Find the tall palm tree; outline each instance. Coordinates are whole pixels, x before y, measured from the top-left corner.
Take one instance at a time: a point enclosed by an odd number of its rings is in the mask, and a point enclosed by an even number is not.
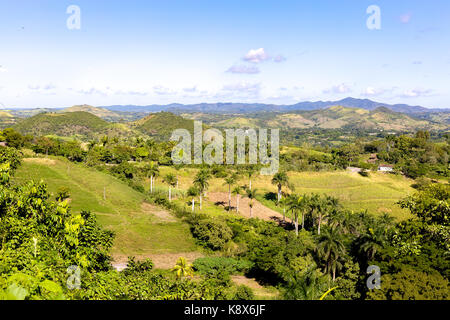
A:
[[[345,248],[342,237],[337,228],[326,228],[320,237],[318,245],[316,250],[318,255],[321,260],[325,261],[325,272],[332,275],[333,283],[336,277],[336,272],[342,268],[342,264],[339,262],[345,253]]]
[[[159,167],[157,162],[151,161],[149,164],[144,167],[144,169],[146,172],[149,177],[150,175],[150,192],[153,193],[153,191],[154,181],[159,174]]]
[[[253,176],[256,172],[256,168],[253,166],[249,165],[246,169],[245,171],[247,176],[249,179],[249,189],[252,190],[252,178]]]
[[[289,210],[293,213],[294,218],[295,230],[297,237],[298,235],[298,217],[300,212],[304,213],[305,207],[305,199],[304,197],[299,195],[294,194],[289,197],[288,202],[288,206]]]
[[[203,195],[208,188],[209,186],[209,180],[211,177],[209,170],[207,170],[203,169],[199,171],[195,177],[193,182],[195,186],[199,189],[200,195],[200,211],[202,208],[202,199]]]
[[[253,216],[253,207],[254,203],[253,202],[256,197],[257,193],[257,189],[251,189],[247,188],[246,190],[246,194],[247,198],[249,198],[250,217],[251,219]]]
[[[368,261],[372,260],[375,256],[377,252],[378,252],[384,247],[386,240],[386,230],[380,227],[373,228],[369,228],[366,233],[362,234],[357,241],[360,243],[359,249],[360,253],[366,257]]]
[[[175,186],[176,184],[176,176],[170,173],[165,175],[163,181],[169,185],[169,201],[171,201],[171,188]]]
[[[235,187],[232,191],[233,194],[236,195],[236,211],[238,214],[239,208],[239,200],[241,193],[241,187],[239,186],[235,186]]]
[[[229,190],[228,199],[228,211],[232,210],[231,209],[231,196],[232,192],[231,189],[232,185],[236,183],[237,179],[237,175],[234,173],[232,173],[232,174],[224,179],[225,183],[223,184],[228,185],[228,192]]]
[[[193,276],[194,272],[192,265],[187,263],[186,259],[183,257],[178,258],[176,265],[170,270],[176,274],[177,279],[181,279],[184,276]]]
[[[282,194],[282,187],[285,186],[289,186],[289,179],[286,173],[287,172],[277,172],[273,177],[271,182],[273,183],[271,184],[277,185],[278,189],[277,198],[277,205],[280,202]]]
[[[286,206],[288,206],[289,202],[288,195],[283,193],[284,195],[284,197],[282,197],[280,202],[283,207],[283,222],[285,222],[286,218],[285,220],[286,214]]]

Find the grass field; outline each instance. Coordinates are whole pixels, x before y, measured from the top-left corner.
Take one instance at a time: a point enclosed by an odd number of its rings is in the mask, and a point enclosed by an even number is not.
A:
[[[107,174],[72,163],[62,158],[50,157],[48,158],[25,158],[24,162],[15,174],[14,183],[18,184],[32,179],[36,181],[43,180],[47,183],[50,192],[55,195],[58,189],[63,186],[68,187],[70,191],[70,204],[73,211],[89,210],[96,213],[101,224],[106,228],[117,232],[113,250],[113,256],[127,256],[131,255],[144,256],[155,254],[192,252],[198,250],[190,233],[188,225],[182,222],[160,208],[152,206],[144,202],[144,195],[134,190],[118,179]],[[102,199],[104,190],[106,198]]]
[[[317,193],[326,194],[337,197],[345,208],[355,211],[368,210],[369,213],[376,214],[380,214],[387,212],[397,219],[400,220],[410,217],[409,212],[399,207],[396,202],[415,191],[411,186],[413,181],[402,176],[375,172],[370,173],[369,177],[363,177],[358,174],[345,171],[335,171],[333,172],[289,172],[288,175],[297,193]],[[268,201],[263,198],[266,193],[277,191],[276,186],[271,184],[271,177],[267,176],[257,175],[252,180],[252,187],[258,189],[259,193],[258,199],[267,206],[277,211],[282,212],[282,210],[274,205],[274,201]],[[182,169],[178,170],[168,167],[161,167],[161,175],[172,173],[178,176],[179,180],[179,188],[185,190],[192,185],[192,178],[196,175],[197,169]],[[228,192],[228,187],[223,185],[223,179],[211,179],[209,192]],[[239,182],[240,185],[248,185],[248,179],[242,178]],[[163,184],[160,177],[156,183],[160,188]]]

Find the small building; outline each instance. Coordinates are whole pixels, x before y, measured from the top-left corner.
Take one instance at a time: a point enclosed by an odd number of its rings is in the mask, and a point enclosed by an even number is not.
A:
[[[394,167],[391,165],[387,165],[383,164],[379,166],[378,169],[379,172],[392,172],[394,171]]]
[[[7,147],[7,142],[3,141],[0,142],[0,147]]]
[[[358,173],[362,171],[362,169],[357,167],[347,167],[346,170],[351,172],[355,172]]]

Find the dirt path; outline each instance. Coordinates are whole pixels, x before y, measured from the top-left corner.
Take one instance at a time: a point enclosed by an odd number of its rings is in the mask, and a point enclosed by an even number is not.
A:
[[[252,289],[255,295],[260,298],[262,297],[267,298],[274,298],[277,296],[278,292],[275,291],[277,290],[271,291],[266,288],[262,286],[254,279],[243,276],[233,275],[235,276],[231,276],[232,281],[237,285],[244,285]]]
[[[258,201],[253,199],[253,217],[268,221],[278,220],[283,218],[282,214],[279,213],[265,206]],[[207,200],[211,201],[217,205],[223,206],[224,208],[228,206],[228,193],[212,193],[212,192],[208,194]],[[241,196],[239,202],[239,213],[245,217],[250,219],[249,199]],[[232,195],[231,204],[232,208],[232,212],[237,212],[235,211],[236,201],[236,197]]]
[[[186,258],[188,263],[192,263],[195,259],[205,256],[199,252],[189,252],[185,253],[171,253],[157,254],[139,255],[135,256],[136,260],[141,261],[150,258],[154,264],[154,268],[161,269],[170,269],[175,265],[178,258],[182,257]],[[128,260],[126,256],[120,255],[113,255],[114,260],[112,264],[115,269],[119,271],[123,270],[126,266]]]

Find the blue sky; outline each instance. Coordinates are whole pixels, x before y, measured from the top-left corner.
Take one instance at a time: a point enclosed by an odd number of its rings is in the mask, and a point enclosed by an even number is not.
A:
[[[224,102],[256,102],[286,104],[307,100],[333,100],[350,96],[391,103],[403,103],[438,108],[450,107],[450,2],[446,0],[373,1],[355,0],[278,1],[250,0],[157,0],[137,1],[75,0],[71,1],[55,0],[0,0],[0,107],[64,107],[84,103],[94,105],[131,104],[141,105],[175,103]],[[370,5],[378,5],[381,13],[381,30],[368,30],[366,23],[370,15],[366,11]],[[70,15],[66,11],[70,5],[77,5],[81,10],[79,30],[69,30],[66,23]]]

